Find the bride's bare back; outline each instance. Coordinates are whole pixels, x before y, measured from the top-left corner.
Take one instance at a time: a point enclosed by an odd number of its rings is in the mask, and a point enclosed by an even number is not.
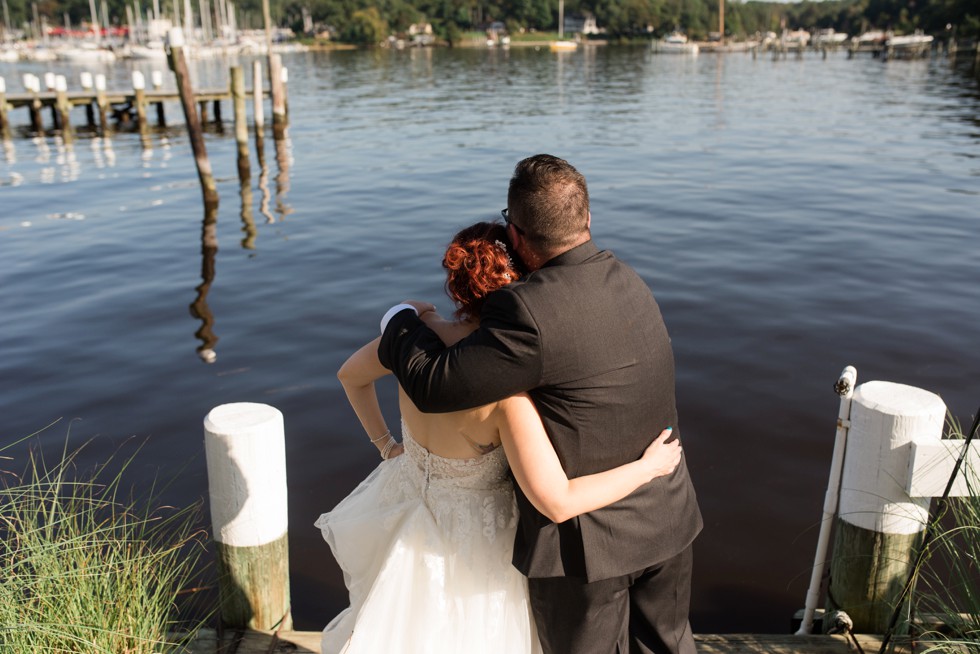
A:
[[[501,444],[499,430],[494,419],[494,412],[499,410],[501,402],[466,410],[448,413],[424,413],[419,410],[399,386],[399,400],[402,417],[410,430],[415,441],[433,454],[444,458],[461,459],[475,458],[491,451]],[[476,323],[463,323],[444,320],[433,312],[422,315],[427,325],[437,333],[447,346],[461,339],[476,328]]]

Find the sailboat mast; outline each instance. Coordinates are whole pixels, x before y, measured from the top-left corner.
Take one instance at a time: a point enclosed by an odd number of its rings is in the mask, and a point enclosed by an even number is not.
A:
[[[563,20],[564,10],[564,0],[559,0],[559,6],[558,29],[558,39],[561,40],[563,39],[563,26],[564,18]]]

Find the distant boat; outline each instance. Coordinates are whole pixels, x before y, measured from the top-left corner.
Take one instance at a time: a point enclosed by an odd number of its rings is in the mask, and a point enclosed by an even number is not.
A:
[[[154,40],[143,44],[131,45],[128,51],[129,58],[144,60],[162,60],[167,58],[167,54],[162,41]]]
[[[666,54],[676,54],[697,55],[700,50],[698,44],[688,42],[688,38],[684,35],[678,32],[673,32],[663,39],[652,42],[652,48],[654,52]]]
[[[892,36],[886,40],[886,46],[897,49],[906,48],[922,48],[932,43],[934,39],[933,36],[921,34],[912,34],[914,35]]]
[[[847,40],[848,36],[847,33],[837,32],[832,28],[819,30],[813,37],[813,45],[816,46],[826,45],[833,46],[841,45]]]
[[[556,41],[549,42],[549,48],[553,51],[573,51],[577,49],[577,43],[573,41],[563,40]]]
[[[110,63],[116,60],[116,54],[111,50],[99,46],[91,42],[83,42],[72,46],[60,47],[56,49],[56,55],[58,59],[71,62],[90,63]]]
[[[790,47],[806,47],[810,40],[811,36],[808,31],[800,29],[801,30],[784,30],[784,31],[781,37],[782,45]]]
[[[572,51],[577,49],[577,42],[573,41],[564,40],[564,0],[559,0],[558,35],[558,40],[550,42],[549,47],[551,51]]]

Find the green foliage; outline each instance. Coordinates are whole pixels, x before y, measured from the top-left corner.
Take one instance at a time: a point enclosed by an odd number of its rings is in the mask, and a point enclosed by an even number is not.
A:
[[[413,22],[430,22],[442,38],[455,43],[465,31],[481,31],[490,21],[504,21],[512,34],[525,29],[557,31],[557,0],[369,0],[269,0],[273,22],[298,29],[302,24],[302,11],[308,10],[317,26],[330,26],[336,34],[359,43],[381,41],[389,35],[377,33],[385,26],[394,33],[404,33]],[[739,1],[725,0],[726,34],[738,38],[785,27],[809,29],[831,28],[854,35],[873,28],[910,32],[917,28],[939,37],[952,34],[963,37],[980,37],[980,5],[974,0],[805,0],[800,2]],[[611,37],[645,35],[651,27],[657,35],[679,28],[696,39],[718,29],[718,0],[566,0],[565,15],[591,13]],[[89,20],[89,0],[38,0],[38,9],[51,25],[62,25],[65,12],[74,24]],[[262,21],[262,0],[239,0],[238,11],[244,18],[238,23],[260,28]],[[18,26],[31,19],[31,4],[25,0],[7,0],[13,25]],[[127,0],[107,0],[112,23],[125,23]],[[145,12],[151,0],[137,0]],[[172,11],[170,3],[163,3],[164,13]]]
[[[148,654],[167,651],[175,644],[167,640],[176,630],[194,632],[195,625],[181,622],[177,614],[177,600],[190,600],[188,593],[203,548],[197,507],[183,510],[157,507],[155,493],[139,498],[126,496],[121,480],[133,457],[119,463],[110,460],[85,477],[77,475],[74,463],[78,453],[64,449],[58,462],[49,467],[41,455],[31,452],[24,474],[0,473],[0,652],[75,652]],[[120,471],[111,476],[108,472],[110,464]]]
[[[388,24],[382,17],[378,9],[374,7],[366,8],[354,12],[342,37],[346,42],[362,45],[377,45],[386,39],[389,33]]]

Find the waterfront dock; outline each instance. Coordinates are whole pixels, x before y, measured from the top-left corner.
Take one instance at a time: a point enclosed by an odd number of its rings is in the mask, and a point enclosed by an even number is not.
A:
[[[105,114],[112,115],[118,121],[139,123],[148,108],[156,107],[156,121],[159,126],[167,125],[163,110],[164,102],[180,103],[180,94],[177,90],[147,89],[133,88],[101,91],[86,89],[75,91],[43,91],[0,94],[0,125],[11,125],[10,112],[25,108],[29,112],[27,124],[31,125],[35,131],[41,131],[41,112],[48,109],[52,112],[52,129],[63,129],[64,121],[60,112],[69,111],[78,107],[86,108],[88,127],[96,127],[96,114],[100,116],[99,122],[105,127]],[[212,108],[213,121],[220,122],[222,118],[221,102],[232,102],[232,89],[227,86],[223,87],[196,89],[193,98],[198,104],[203,123],[208,120],[208,106]],[[269,97],[269,90],[264,89],[260,91],[262,99]],[[244,95],[251,97],[255,96],[253,89],[246,89]]]
[[[839,635],[745,634],[695,634],[698,653],[703,654],[852,654],[860,652],[871,654],[879,651],[882,637],[871,635],[857,635],[852,638]],[[197,639],[184,650],[181,654],[283,654],[320,654],[320,631],[292,631],[279,633],[256,631],[229,631],[223,634],[219,642],[217,631],[208,629],[202,631]],[[894,649],[889,650],[898,654],[909,654],[926,651],[924,646],[913,647],[909,639],[893,640]]]

